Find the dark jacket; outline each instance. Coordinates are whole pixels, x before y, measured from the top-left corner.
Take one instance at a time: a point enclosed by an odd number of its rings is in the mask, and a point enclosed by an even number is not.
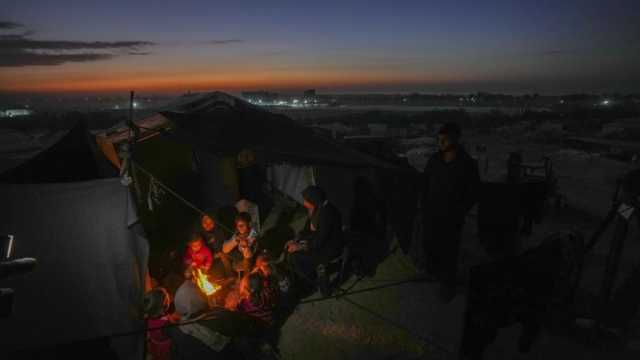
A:
[[[210,231],[201,230],[201,234],[205,240],[208,247],[215,253],[222,251],[222,245],[227,239],[225,232],[217,225],[212,231],[208,232]]]
[[[309,243],[309,251],[312,257],[319,263],[326,263],[341,253],[343,247],[342,220],[340,212],[334,205],[327,201],[325,196],[321,189],[317,187],[310,187],[303,192],[303,198],[315,205],[315,210],[307,222],[303,231],[304,237]],[[310,228],[312,222],[316,230],[311,232]]]
[[[478,168],[476,163],[463,148],[459,148],[455,160],[449,163],[445,162],[440,152],[435,153],[429,160],[425,168],[421,203],[424,213],[430,218],[446,218],[453,220],[464,221],[464,217],[477,200],[478,191],[480,182]]]
[[[326,203],[317,209],[316,208],[318,220],[317,228],[311,238],[310,245],[310,249],[314,258],[321,262],[327,262],[341,254],[343,246],[342,222],[340,213],[336,207],[330,203]]]

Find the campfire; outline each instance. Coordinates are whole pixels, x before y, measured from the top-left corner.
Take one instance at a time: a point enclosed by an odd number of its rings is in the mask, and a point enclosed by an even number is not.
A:
[[[205,295],[210,296],[214,294],[221,287],[210,282],[207,276],[203,273],[201,269],[197,269],[197,270],[193,272],[193,275],[197,285]]]

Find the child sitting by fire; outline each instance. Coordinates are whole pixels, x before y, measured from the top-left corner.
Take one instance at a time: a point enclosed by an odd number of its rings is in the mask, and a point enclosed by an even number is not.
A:
[[[211,268],[213,257],[211,250],[205,245],[204,240],[201,234],[195,233],[190,238],[186,252],[183,259],[184,264],[188,270],[195,271],[200,270],[204,273],[208,273]]]
[[[167,290],[161,287],[156,287],[146,294],[144,300],[144,307],[147,326],[151,330],[147,332],[147,350],[151,360],[169,360],[172,347],[172,340],[165,330],[168,325],[177,322],[178,319],[170,313],[170,309],[172,300]]]
[[[253,271],[242,278],[240,285],[240,300],[237,306],[237,310],[259,320],[265,327],[273,326],[273,315],[277,302],[277,289],[272,286],[268,278],[264,277],[260,271]]]
[[[251,216],[246,212],[240,212],[235,219],[235,225],[236,231],[232,237],[223,244],[220,258],[224,265],[227,275],[233,274],[233,270],[239,270],[247,273],[251,268],[254,256],[258,246],[258,234],[256,230],[251,227]]]

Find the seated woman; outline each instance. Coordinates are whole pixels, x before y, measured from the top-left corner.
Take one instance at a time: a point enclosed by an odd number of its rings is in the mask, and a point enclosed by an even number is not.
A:
[[[311,285],[317,285],[324,296],[329,296],[331,292],[327,271],[328,263],[342,253],[344,246],[343,240],[341,216],[337,208],[328,201],[323,190],[316,186],[309,186],[302,193],[304,207],[308,210],[309,216],[304,228],[296,240],[289,241],[285,246],[288,262],[293,271],[302,282]]]
[[[206,273],[210,270],[212,264],[213,258],[211,250],[205,246],[203,237],[198,233],[194,233],[191,237],[188,243],[188,246],[183,259],[183,262],[186,268],[194,271],[199,269]]]
[[[246,273],[251,269],[253,258],[256,252],[258,245],[257,239],[258,235],[257,231],[251,227],[251,218],[248,213],[242,212],[237,215],[235,219],[235,225],[236,231],[232,237],[223,244],[220,256],[225,268],[227,274],[233,274],[233,269],[240,269]]]
[[[199,231],[203,237],[207,245],[214,254],[218,253],[222,251],[222,246],[226,239],[225,233],[224,232],[212,216],[206,214],[201,216],[200,221],[200,227]]]

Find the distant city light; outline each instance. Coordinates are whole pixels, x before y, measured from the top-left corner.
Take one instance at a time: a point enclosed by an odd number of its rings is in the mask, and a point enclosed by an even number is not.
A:
[[[603,101],[603,105],[609,105],[610,104],[610,100],[606,99]]]
[[[138,107],[138,103],[137,102],[133,102],[133,107],[136,108]]]

